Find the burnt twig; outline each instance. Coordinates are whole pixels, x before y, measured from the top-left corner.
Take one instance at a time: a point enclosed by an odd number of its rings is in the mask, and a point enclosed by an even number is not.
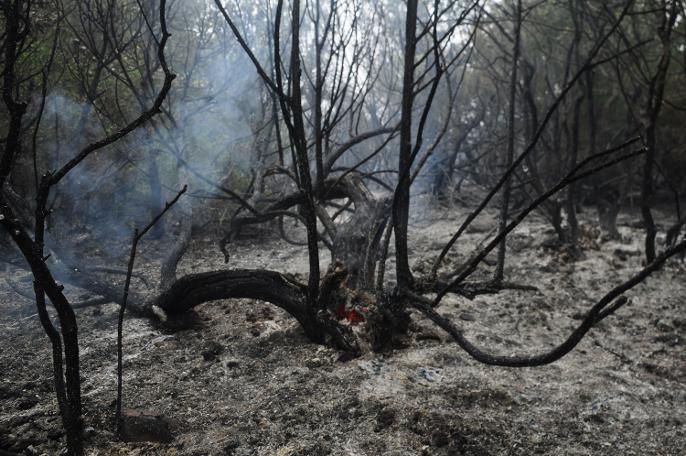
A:
[[[151,221],[148,225],[141,230],[135,229],[131,247],[124,288],[123,297],[118,316],[117,339],[117,397],[115,417],[118,435],[121,431],[122,386],[122,361],[123,351],[122,347],[123,323],[133,270],[138,243],[147,233],[165,214],[180,198],[187,190],[187,186],[184,186],[171,201],[166,203],[164,209],[156,216]]]

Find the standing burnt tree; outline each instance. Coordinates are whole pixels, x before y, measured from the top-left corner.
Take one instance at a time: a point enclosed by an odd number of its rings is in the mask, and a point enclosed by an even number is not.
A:
[[[169,37],[165,19],[166,1],[161,0],[159,7],[159,24],[161,32],[158,43],[158,58],[164,74],[163,84],[153,104],[138,116],[115,132],[72,152],[68,160],[55,169],[43,173],[37,185],[33,220],[20,219],[19,209],[15,208],[5,189],[17,161],[23,152],[22,135],[27,104],[14,98],[17,93],[21,93],[21,81],[17,76],[17,69],[30,27],[32,11],[30,2],[17,0],[3,4],[5,27],[3,82],[3,99],[9,113],[9,123],[0,161],[0,222],[22,254],[33,275],[37,310],[42,325],[52,345],[54,382],[61,416],[66,431],[69,454],[83,455],[81,393],[78,332],[76,318],[71,303],[64,293],[64,286],[56,281],[54,272],[48,265],[47,261],[50,256],[45,247],[46,219],[49,214],[48,203],[51,191],[89,156],[117,142],[138,128],[159,112],[174,77],[167,67],[164,54],[164,48]],[[59,322],[59,330],[55,327],[46,310],[46,296],[55,308]]]

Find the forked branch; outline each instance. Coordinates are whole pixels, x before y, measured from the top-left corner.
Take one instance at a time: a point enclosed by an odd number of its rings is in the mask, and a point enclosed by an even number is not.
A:
[[[642,282],[653,273],[661,269],[668,259],[680,253],[686,252],[686,239],[659,255],[655,260],[625,282],[609,291],[590,309],[581,323],[564,342],[552,349],[542,354],[530,356],[518,356],[494,355],[479,348],[466,338],[460,329],[449,320],[437,313],[432,306],[432,301],[422,296],[410,292],[406,292],[408,303],[448,333],[471,357],[484,364],[508,367],[534,367],[552,363],[560,359],[574,349],[594,325],[618,310],[629,302],[623,294]]]

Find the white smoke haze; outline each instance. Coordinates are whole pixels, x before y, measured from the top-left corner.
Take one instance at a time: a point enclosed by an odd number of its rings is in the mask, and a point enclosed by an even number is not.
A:
[[[51,202],[54,209],[50,227],[55,238],[73,238],[76,233],[88,233],[98,245],[114,247],[107,254],[117,256],[123,254],[120,246],[130,238],[134,227],[145,223],[162,202],[155,200],[151,186],[151,159],[158,171],[162,200],[172,195],[184,184],[188,184],[192,192],[216,192],[213,188],[197,175],[231,188],[245,189],[255,159],[252,134],[256,121],[254,113],[259,111],[261,84],[251,63],[235,44],[214,8],[204,2],[175,2],[170,5],[170,26],[175,38],[167,49],[167,58],[178,77],[164,106],[165,112],[148,125],[135,131],[113,145],[95,153],[77,167],[54,189]],[[53,170],[62,166],[84,146],[110,133],[141,112],[131,98],[135,95],[131,89],[120,84],[112,91],[116,77],[104,77],[100,97],[92,104],[62,89],[59,81],[48,92],[38,135],[39,169]],[[145,108],[151,103],[156,90],[143,87],[148,83],[144,77],[134,89],[142,98],[138,104]],[[192,168],[193,172],[180,175],[179,159]],[[192,199],[194,205],[204,204],[202,199]],[[117,67],[112,63],[111,75],[117,74]],[[38,105],[40,98],[34,97],[32,106]],[[152,81],[159,80],[156,69]],[[120,106],[128,106],[127,112],[122,112]],[[84,45],[79,52],[88,50]],[[157,58],[152,52],[148,57]]]
[[[171,213],[170,218],[185,216],[192,212],[196,221],[210,219],[202,216],[208,206],[232,206],[228,200],[218,201],[202,197],[222,194],[213,183],[240,193],[246,190],[254,174],[277,164],[277,144],[273,127],[269,127],[273,114],[269,92],[212,1],[168,2],[168,21],[172,35],[165,53],[172,70],[177,76],[160,116],[115,144],[94,154],[77,167],[53,190],[51,228],[53,238],[74,239],[89,237],[110,257],[121,257],[135,227],[143,225],[184,183],[190,186],[184,214]],[[322,58],[330,63],[330,71],[325,74],[322,105],[324,112],[337,100],[330,100],[331,91],[345,81],[342,107],[354,99],[364,100],[358,109],[344,116],[329,130],[329,150],[333,150],[357,134],[397,124],[399,119],[402,36],[393,31],[403,18],[403,8],[394,3],[372,3],[340,1],[329,41],[340,44],[322,49]],[[151,104],[161,81],[152,37],[139,18],[133,19],[146,46],[125,48],[120,59],[112,58],[104,71],[93,104],[58,80],[50,87],[39,131],[38,154],[40,169],[57,169],[85,145],[115,131]],[[264,69],[271,73],[273,20],[275,4],[237,1],[223,3]],[[308,131],[312,134],[312,84],[315,66],[313,48],[316,31],[305,12],[302,26],[304,107]],[[445,141],[436,146],[411,188],[414,198],[430,193],[452,145]],[[382,151],[360,168],[392,187],[396,180],[398,137],[387,143]],[[429,115],[418,157],[425,156],[442,127],[450,98],[442,84]],[[95,69],[97,46],[83,40],[86,32],[73,20],[71,33],[78,37],[57,55],[75,64],[85,59]],[[335,167],[354,165],[384,144],[385,135],[355,145],[338,160]],[[286,61],[289,54],[290,38],[286,6],[281,31],[281,55]],[[136,1],[115,4],[122,18],[135,17]],[[285,166],[291,162],[286,129],[281,125]],[[147,18],[156,17],[155,2],[145,3]],[[462,31],[451,39],[456,50],[466,35]],[[93,75],[80,74],[81,85],[87,86]],[[329,14],[329,2],[322,2],[322,16]],[[427,90],[417,96],[417,106],[422,106]],[[288,84],[288,67],[283,67],[284,83]],[[153,32],[159,36],[158,24],[152,21]],[[104,41],[96,35],[93,39],[96,45]],[[33,98],[34,107],[41,100]],[[370,182],[375,190],[383,189]]]

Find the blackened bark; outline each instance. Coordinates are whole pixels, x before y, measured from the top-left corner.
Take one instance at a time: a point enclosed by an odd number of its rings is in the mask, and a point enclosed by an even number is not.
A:
[[[397,284],[399,288],[411,287],[413,280],[409,264],[407,231],[409,218],[410,188],[409,170],[411,166],[412,142],[412,111],[414,95],[414,74],[416,46],[416,29],[418,4],[417,0],[408,0],[405,25],[405,39],[403,85],[400,131],[400,146],[398,166],[398,186],[393,203],[393,223],[395,235],[396,259],[396,272]]]
[[[324,343],[325,333],[310,310],[307,304],[307,287],[278,272],[263,270],[239,270],[217,271],[187,275],[177,280],[172,286],[153,301],[152,305],[161,308],[168,316],[174,316],[182,314],[203,303],[217,300],[235,298],[243,298],[254,299],[269,302],[283,309],[299,321],[310,341]]]
[[[644,164],[641,197],[641,211],[646,232],[645,245],[646,260],[650,263],[656,258],[655,242],[657,230],[652,214],[652,208],[654,193],[653,173],[655,161],[657,157],[656,133],[659,115],[663,104],[667,73],[671,60],[671,37],[676,18],[676,7],[678,2],[673,1],[668,11],[667,6],[663,1],[662,21],[658,29],[658,33],[661,43],[661,55],[656,72],[650,82],[649,89],[647,112],[648,121],[645,131],[645,143],[647,151]]]
[[[16,74],[14,66],[19,58],[18,49],[22,39],[20,27],[23,1],[19,0],[9,1],[3,3],[3,12],[5,21],[4,60],[2,94],[3,100],[8,110],[9,118],[8,133],[6,137],[3,152],[0,156],[0,188],[1,190],[10,173],[13,164],[21,149],[20,135],[23,116],[26,110],[26,103],[16,101],[13,96],[16,82]]]
[[[0,192],[0,224],[6,228],[15,244],[20,250],[31,270],[36,284],[38,309],[40,309],[42,300],[43,292],[47,295],[57,312],[63,344],[65,372],[64,392],[57,392],[67,399],[65,401],[67,413],[62,416],[65,426],[70,454],[79,455],[83,453],[81,432],[82,428],[79,362],[78,329],[75,315],[72,307],[62,292],[63,287],[57,283],[44,261],[42,254],[42,235],[44,218],[38,218],[36,228],[37,242],[33,241],[13,213]],[[53,344],[54,350],[62,348]],[[56,389],[61,387],[61,383],[56,383]],[[39,208],[44,207],[39,200]],[[54,338],[48,333],[52,343]]]
[[[507,152],[505,168],[507,170],[511,168],[514,157],[516,94],[518,81],[517,78],[520,49],[521,23],[521,0],[518,0],[515,15],[515,25],[512,62],[510,82],[508,117]],[[503,192],[500,211],[499,230],[504,231],[507,225],[511,192],[511,179],[509,178],[505,181]],[[494,281],[503,281],[506,250],[506,237],[503,237],[498,250],[497,263],[494,275]]]
[[[375,286],[375,265],[379,255],[383,233],[388,221],[390,205],[388,200],[376,200],[358,177],[350,176],[341,183],[346,186],[346,192],[354,202],[355,210],[348,220],[338,227],[336,237],[334,241],[332,256],[336,259],[341,260],[348,270],[348,286],[357,290],[372,291]]]
[[[566,207],[568,227],[568,237],[567,241],[570,246],[573,253],[578,254],[579,225],[576,208],[578,200],[576,184],[572,183],[566,188]],[[580,131],[580,120],[581,106],[584,96],[581,92],[574,101],[572,115],[571,136],[571,140],[567,147],[569,151],[567,168],[572,169],[577,165],[580,143],[579,139]],[[579,17],[579,4],[577,0],[570,0],[569,3],[570,14],[574,24],[574,31],[573,52],[576,65],[581,65],[580,49],[581,41],[581,25]],[[588,79],[584,79],[584,83]]]

